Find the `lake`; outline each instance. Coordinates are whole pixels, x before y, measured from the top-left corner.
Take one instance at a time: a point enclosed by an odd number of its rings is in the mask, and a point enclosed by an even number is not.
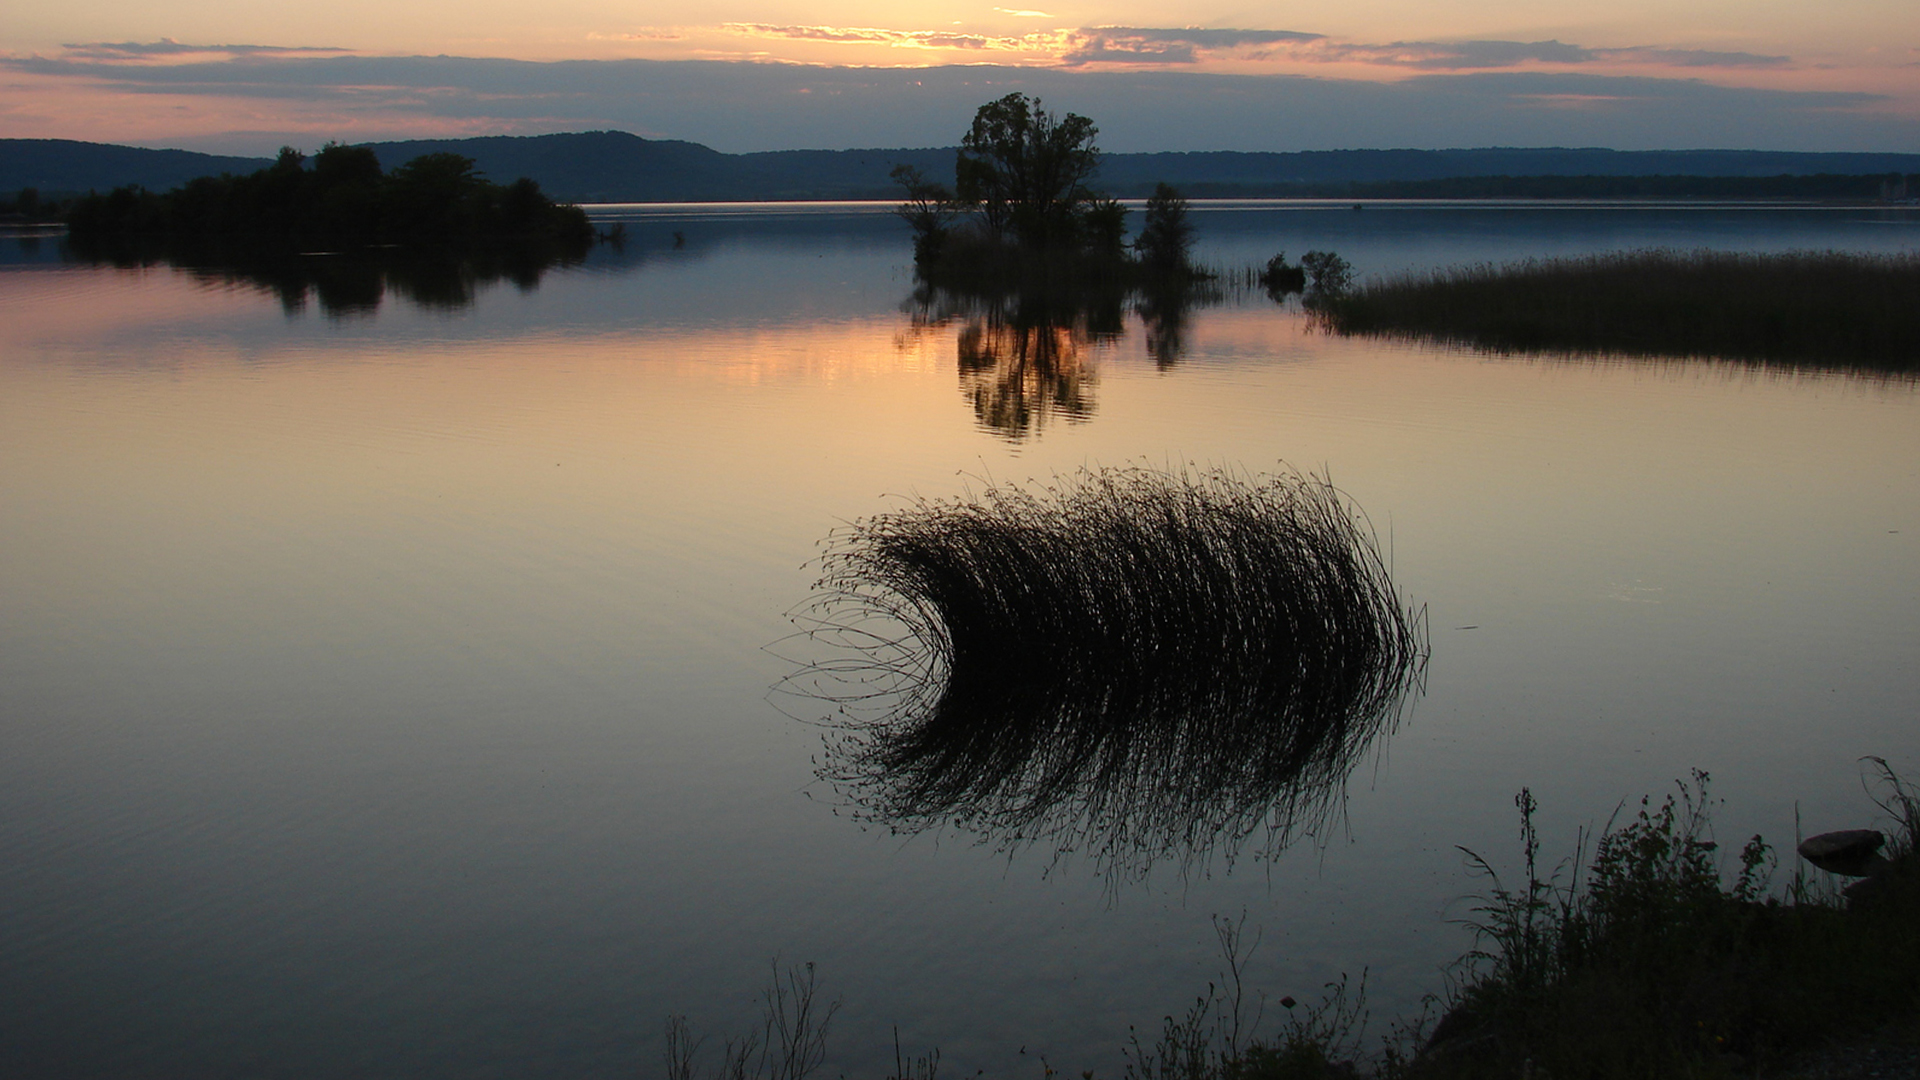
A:
[[[1537,796],[1545,854],[1556,860],[1622,804],[1708,770],[1723,849],[1758,831],[1790,855],[1794,835],[1869,824],[1858,759],[1877,754],[1920,776],[1920,388],[1909,378],[1693,362],[1497,356],[1328,336],[1298,306],[1243,292],[1188,313],[1172,343],[1131,313],[1103,333],[1061,332],[1047,372],[979,354],[974,319],[914,302],[907,230],[877,206],[595,207],[628,236],[570,265],[373,274],[340,255],[238,272],[71,258],[58,237],[0,237],[0,1073],[23,1076],[659,1076],[664,1018],[680,1013],[708,1046],[754,1028],[771,964],[814,963],[822,994],[839,1000],[823,1075],[883,1076],[899,1043],[957,1075],[1118,1074],[1130,1024],[1149,1035],[1218,976],[1214,915],[1260,930],[1249,984],[1311,1002],[1342,972],[1366,981],[1376,1034],[1443,986],[1477,890],[1459,846],[1518,867],[1517,791]],[[1428,659],[1419,687],[1337,790],[1325,825],[1292,843],[1125,866],[952,828],[903,834],[862,816],[820,772],[827,727],[774,689],[794,673],[791,639],[836,529],[928,499],[1122,465],[1322,473],[1367,517],[1402,602],[1424,608]],[[1199,260],[1233,268],[1330,248],[1369,273],[1647,247],[1915,251],[1920,220],[1910,209],[1233,203],[1198,210]]]

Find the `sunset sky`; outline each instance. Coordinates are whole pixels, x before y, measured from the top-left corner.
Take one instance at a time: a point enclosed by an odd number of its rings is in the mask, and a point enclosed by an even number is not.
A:
[[[1104,0],[1024,9],[951,2],[891,5],[859,0],[669,0],[641,5],[582,0],[539,3],[345,0],[301,7],[229,0],[16,0],[0,18],[0,137],[67,138],[250,153],[327,141],[613,129],[697,141],[728,151],[954,144],[978,103],[1017,89],[1097,120],[1106,150],[1272,150],[1509,145],[1920,151],[1920,5],[1911,0],[1621,0],[1612,4],[1482,0],[1446,4],[1365,0],[1324,8],[1256,0]]]

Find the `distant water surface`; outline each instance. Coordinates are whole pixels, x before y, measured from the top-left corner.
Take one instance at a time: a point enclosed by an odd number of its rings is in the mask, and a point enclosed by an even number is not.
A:
[[[824,991],[841,999],[827,1071],[873,1077],[892,1065],[892,1032],[957,1075],[1117,1069],[1129,1023],[1149,1031],[1214,978],[1212,914],[1264,928],[1252,983],[1309,1001],[1340,972],[1366,976],[1375,1018],[1410,1013],[1469,942],[1455,919],[1474,889],[1455,844],[1515,863],[1514,793],[1532,787],[1549,853],[1570,851],[1576,830],[1700,767],[1713,773],[1723,842],[1758,832],[1789,849],[1797,810],[1808,832],[1868,823],[1856,759],[1875,753],[1920,776],[1920,397],[1912,381],[1706,363],[1562,362],[1333,338],[1259,295],[1189,312],[1176,353],[1150,356],[1144,325],[1073,337],[1048,373],[960,360],[969,321],[916,309],[904,227],[880,207],[596,207],[629,227],[626,244],[526,281],[475,279],[464,302],[421,307],[390,288],[372,305],[331,312],[320,294],[213,270],[71,262],[58,238],[0,238],[0,1022],[0,1075],[655,1076],[667,1013],[718,1039],[749,1028],[770,961],[816,963]],[[814,774],[823,732],[768,700],[792,667],[776,647],[816,581],[819,543],[848,521],[1004,481],[1128,463],[1322,471],[1369,517],[1402,597],[1426,607],[1432,649],[1423,692],[1350,779],[1336,824],[1271,858],[1159,867],[1116,888],[1085,861],[997,847],[963,831],[905,838],[856,824]],[[1858,209],[1239,204],[1198,212],[1201,260],[1232,267],[1332,248],[1367,273],[1643,247],[1914,251],[1912,212]]]

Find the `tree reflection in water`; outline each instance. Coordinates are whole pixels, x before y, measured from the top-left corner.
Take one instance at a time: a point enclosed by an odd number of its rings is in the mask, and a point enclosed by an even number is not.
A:
[[[458,310],[473,305],[479,289],[503,280],[526,292],[535,289],[546,271],[584,263],[594,241],[590,238],[455,246],[372,247],[340,252],[306,252],[172,238],[122,238],[107,240],[68,238],[68,256],[80,261],[125,268],[173,265],[207,285],[254,287],[274,294],[288,315],[304,311],[311,298],[330,317],[373,314],[390,294],[425,309]]]
[[[802,633],[788,641],[800,666],[778,689],[791,701],[834,706],[820,774],[862,819],[906,834],[956,828],[1007,852],[1037,846],[1086,855],[1112,882],[1170,860],[1185,870],[1216,852],[1272,854],[1336,814],[1346,778],[1382,734],[1393,729],[1425,669],[1424,613],[1401,605],[1363,517],[1324,479],[1290,474],[1263,478],[1130,468],[1082,472],[1042,486],[999,485],[950,502],[927,501],[856,523],[831,537],[815,599],[794,614]]]
[[[1055,418],[1075,422],[1090,418],[1095,408],[1096,353],[1125,337],[1129,313],[1140,318],[1149,354],[1163,370],[1184,357],[1190,312],[1196,307],[1222,302],[1228,292],[1210,280],[1182,280],[1135,288],[1108,282],[1024,283],[1001,290],[958,289],[921,283],[903,306],[917,334],[959,323],[957,353],[960,386],[981,426],[1015,440],[1034,434]]]
[[[1135,310],[1143,325],[1146,350],[1160,370],[1170,369],[1185,356],[1190,315],[1195,308],[1209,306],[1223,302],[1229,294],[1215,280],[1156,282],[1139,291],[1135,300]]]

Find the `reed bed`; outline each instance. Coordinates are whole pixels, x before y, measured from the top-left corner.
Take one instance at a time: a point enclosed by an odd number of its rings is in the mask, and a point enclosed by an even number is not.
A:
[[[929,501],[858,522],[830,537],[814,601],[797,613],[806,641],[829,646],[830,657],[806,663],[781,689],[837,705],[820,773],[867,819],[907,833],[953,824],[1009,850],[1041,843],[1088,855],[1107,871],[1146,868],[1165,855],[1202,856],[1222,844],[1230,855],[1257,832],[1276,846],[1324,822],[1352,768],[1382,731],[1392,729],[1426,659],[1423,614],[1401,606],[1368,525],[1325,478],[1288,474],[1255,479],[1220,470],[1197,472],[1131,467],[1082,471],[1039,485],[996,484],[967,499]]]
[[[1829,251],[1762,254],[1655,249],[1573,258],[1463,267],[1373,281],[1316,305],[1327,326],[1343,334],[1371,334],[1461,345],[1493,352],[1724,359],[1909,373],[1920,369],[1920,254],[1876,255]]]

